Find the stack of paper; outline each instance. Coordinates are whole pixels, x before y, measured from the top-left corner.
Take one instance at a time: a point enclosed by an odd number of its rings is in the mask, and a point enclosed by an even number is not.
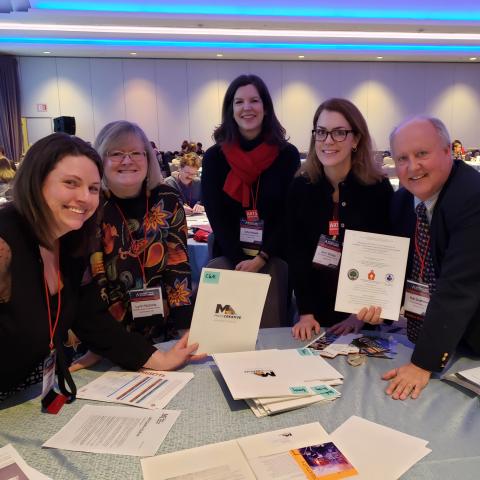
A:
[[[290,397],[265,397],[261,398],[245,399],[246,402],[254,414],[259,418],[300,408],[316,403],[326,403],[334,400],[342,394],[330,386],[342,384],[343,383],[341,379],[323,382],[325,386],[320,394],[310,396]]]
[[[330,436],[318,422],[260,434],[141,460],[144,480],[185,480],[189,479],[242,480],[291,480],[348,478],[375,480],[396,480],[418,461],[430,452],[425,441],[357,417],[351,417]]]
[[[248,352],[224,353],[212,355],[234,399],[245,399],[254,413],[258,416],[263,416],[302,407],[311,403],[332,401],[340,396],[340,392],[330,386],[342,383],[342,375],[321,358],[312,354],[309,349],[287,350],[277,350],[273,349]]]
[[[170,401],[193,377],[193,373],[165,372],[143,369],[138,372],[125,371],[118,368],[113,368],[78,390],[77,398],[123,404],[150,409],[158,409],[165,408]]]
[[[443,377],[443,379],[462,386],[472,391],[480,396],[480,367],[477,367],[450,374]]]

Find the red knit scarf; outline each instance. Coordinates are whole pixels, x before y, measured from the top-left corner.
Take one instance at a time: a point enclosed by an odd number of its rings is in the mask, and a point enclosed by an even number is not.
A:
[[[241,203],[243,207],[248,208],[250,203],[250,189],[252,184],[257,180],[261,173],[269,167],[277,157],[279,152],[278,146],[262,143],[251,151],[243,151],[238,144],[229,143],[222,145],[222,150],[231,169],[226,178],[223,189],[230,197]]]

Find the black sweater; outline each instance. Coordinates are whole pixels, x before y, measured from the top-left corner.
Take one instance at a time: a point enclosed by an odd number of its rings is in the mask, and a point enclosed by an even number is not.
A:
[[[207,150],[203,158],[202,171],[202,197],[206,212],[215,237],[214,256],[226,256],[235,264],[246,258],[240,246],[240,219],[245,218],[245,210],[239,202],[233,199],[222,190],[228,173],[231,169],[221,149],[220,145],[216,144]],[[299,152],[295,146],[287,143],[269,168],[261,172],[257,208],[260,217],[264,222],[263,243],[260,249],[269,255],[285,258],[285,240],[283,230],[288,188],[300,164]],[[262,139],[258,138],[251,141],[241,140],[240,145],[243,150],[250,151],[260,144]],[[252,186],[256,192],[257,181]]]
[[[334,312],[334,308],[338,279],[338,270],[325,267],[314,267],[312,262],[321,234],[328,235],[328,228],[332,215],[334,206],[332,196],[334,189],[325,176],[316,183],[312,183],[304,176],[299,176],[294,179],[289,192],[287,213],[288,229],[288,253],[289,271],[294,289],[298,308],[300,314],[313,314],[323,326],[329,326],[347,317],[346,313]],[[377,233],[389,233],[389,208],[393,190],[388,179],[372,185],[362,185],[351,171],[346,179],[339,184],[339,215],[340,233],[338,239],[342,244],[346,229]]]
[[[0,304],[0,391],[6,391],[21,383],[49,353],[49,327],[44,286],[43,268],[38,241],[27,224],[14,208],[10,205],[0,210],[0,236],[11,248],[11,297],[9,302]],[[146,362],[155,349],[142,336],[127,333],[123,327],[109,316],[100,319],[91,314],[95,306],[81,301],[81,292],[80,285],[85,265],[80,259],[73,259],[61,245],[61,267],[63,286],[61,293],[62,302],[60,319],[55,336],[55,345],[60,349],[67,336],[70,327],[81,340],[87,341],[94,351],[127,368],[136,370]]]

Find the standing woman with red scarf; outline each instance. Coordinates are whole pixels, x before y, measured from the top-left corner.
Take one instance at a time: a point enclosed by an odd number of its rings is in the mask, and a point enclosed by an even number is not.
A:
[[[285,241],[284,224],[287,190],[300,164],[299,152],[296,147],[287,142],[285,130],[277,119],[270,94],[263,80],[255,75],[241,75],[231,82],[225,94],[222,110],[222,123],[214,132],[215,145],[208,149],[204,155],[202,169],[202,198],[215,238],[213,253],[214,259],[209,263],[209,267],[270,274],[272,278],[261,323],[262,327],[286,326],[288,280],[287,265],[284,260]]]

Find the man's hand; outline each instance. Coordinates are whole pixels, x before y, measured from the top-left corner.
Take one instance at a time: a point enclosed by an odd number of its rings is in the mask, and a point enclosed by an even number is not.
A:
[[[265,260],[257,255],[257,256],[252,259],[249,260],[245,260],[240,262],[236,265],[235,270],[240,271],[251,272],[256,273],[260,271],[265,265],[266,264]]]
[[[427,385],[431,376],[431,372],[423,369],[411,363],[391,370],[382,375],[382,379],[390,381],[385,393],[394,399],[406,400],[409,396],[413,399],[418,398],[421,392]]]
[[[320,324],[317,322],[312,314],[305,314],[300,316],[299,320],[292,328],[292,334],[294,338],[302,341],[306,340],[310,340],[312,336],[312,330],[318,335],[320,332]]]
[[[358,319],[356,315],[352,314],[346,319],[334,325],[328,329],[328,332],[337,335],[345,335],[351,333],[357,333],[363,328],[364,322]]]

